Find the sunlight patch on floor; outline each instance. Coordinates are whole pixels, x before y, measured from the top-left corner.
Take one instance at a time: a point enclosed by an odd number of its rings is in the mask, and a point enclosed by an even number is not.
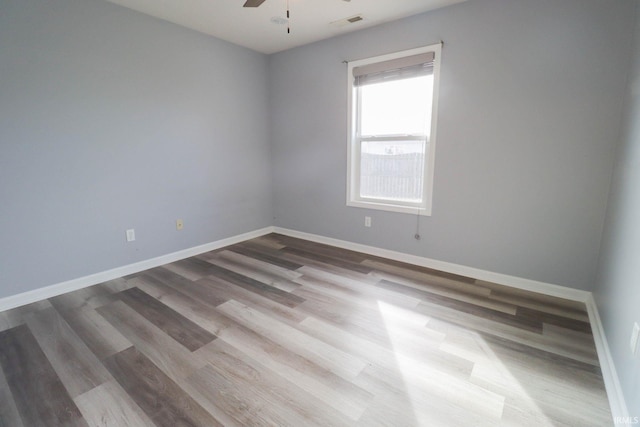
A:
[[[438,412],[450,414],[452,425],[456,423],[455,418],[460,417],[458,422],[473,414],[487,419],[494,423],[501,418],[504,405],[504,397],[500,395],[442,371],[436,366],[431,366],[428,362],[420,361],[406,355],[404,350],[411,344],[404,338],[408,334],[405,327],[416,327],[420,324],[422,335],[431,344],[431,348],[437,349],[447,335],[440,332],[432,331],[425,327],[429,320],[428,316],[420,315],[419,323],[411,322],[417,320],[416,313],[379,301],[378,306],[387,334],[390,346],[393,350],[398,371],[401,376],[405,386],[406,397],[410,402],[416,419],[420,425],[434,425],[434,411],[429,412],[427,402],[433,406],[433,402],[437,401],[440,406]]]
[[[445,340],[440,347],[441,351],[473,361],[474,366],[469,379],[471,383],[507,396],[511,407],[505,409],[510,411],[512,415],[516,417],[518,422],[528,421],[540,427],[553,426],[554,422],[547,417],[544,412],[526,390],[526,386],[519,381],[480,335],[474,332],[467,331],[466,333],[478,348],[474,351],[466,346]]]

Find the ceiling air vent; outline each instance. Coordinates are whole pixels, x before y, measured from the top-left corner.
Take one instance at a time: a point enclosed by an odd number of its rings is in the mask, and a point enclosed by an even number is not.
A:
[[[343,27],[347,25],[353,24],[364,20],[364,17],[361,15],[358,15],[354,16],[335,21],[331,22],[329,26],[336,27]]]

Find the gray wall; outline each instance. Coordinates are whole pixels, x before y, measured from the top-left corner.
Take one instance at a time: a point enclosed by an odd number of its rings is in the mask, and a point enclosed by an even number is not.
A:
[[[633,1],[575,0],[473,0],[469,2],[273,55],[269,59],[270,99],[274,164],[274,203],[275,225],[502,273],[582,289],[592,288],[622,107],[633,23]],[[416,216],[346,207],[346,67],[342,62],[435,43],[444,40],[432,217],[420,218],[422,241],[415,242]],[[373,228],[364,228],[364,215],[373,217]]]
[[[630,77],[627,90],[627,103],[615,171],[610,194],[596,287],[594,293],[610,348],[626,399],[630,415],[640,417],[640,357],[633,359],[629,346],[633,322],[640,322],[640,144],[640,8],[637,8],[632,71]]]
[[[592,286],[619,122],[633,21],[633,1],[577,0],[477,0],[270,56],[265,56],[99,0],[0,0],[0,298],[113,268],[273,224],[285,227],[586,290]],[[415,216],[346,207],[346,67],[342,62],[433,43],[442,39],[444,44],[433,216],[420,218],[422,241],[414,241]],[[138,241],[126,244],[123,230],[135,227]],[[176,233],[174,219],[185,219],[185,230]],[[365,214],[374,217],[372,229],[362,227]]]
[[[0,0],[0,298],[272,225],[270,158],[267,111],[267,56],[98,0]],[[136,228],[137,242],[125,243],[126,228]],[[175,230],[175,219],[182,218],[186,226],[180,233]]]

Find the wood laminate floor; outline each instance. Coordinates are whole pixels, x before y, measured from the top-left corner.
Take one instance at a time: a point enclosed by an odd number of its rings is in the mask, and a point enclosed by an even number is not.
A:
[[[610,412],[586,311],[584,305],[279,235],[273,234],[15,309],[0,313],[0,426],[395,426],[611,426]]]

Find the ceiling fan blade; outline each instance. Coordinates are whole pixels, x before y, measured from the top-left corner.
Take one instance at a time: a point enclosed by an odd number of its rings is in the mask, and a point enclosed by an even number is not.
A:
[[[244,7],[257,7],[261,5],[265,0],[247,0],[243,6]]]

